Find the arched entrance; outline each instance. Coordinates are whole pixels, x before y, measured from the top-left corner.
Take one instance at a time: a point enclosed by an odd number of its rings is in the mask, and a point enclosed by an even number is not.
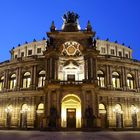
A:
[[[122,128],[123,126],[123,113],[122,108],[120,104],[116,104],[113,110],[113,111],[116,115],[116,127],[118,128]]]
[[[105,105],[101,103],[99,105],[99,113],[101,120],[101,126],[102,128],[106,128],[107,126],[107,116],[106,111],[107,113]]]
[[[73,94],[69,94],[67,95],[62,99],[61,106],[61,127],[77,128],[80,128],[81,126],[81,102],[80,98],[76,95]]]
[[[5,108],[6,116],[6,127],[9,128],[11,127],[11,121],[13,109],[13,106],[12,105],[8,105],[6,109]]]
[[[23,128],[27,128],[27,122],[28,118],[26,117],[28,117],[28,113],[30,110],[29,106],[27,104],[23,104],[21,108],[20,114],[21,112],[20,123],[20,127]]]
[[[37,128],[43,128],[43,119],[44,115],[43,117],[44,111],[44,104],[42,103],[40,103],[37,108],[36,113],[37,113],[36,116],[36,124]]]
[[[137,118],[138,108],[136,106],[132,105],[131,106],[131,113],[132,123],[132,127],[135,128],[137,127]]]

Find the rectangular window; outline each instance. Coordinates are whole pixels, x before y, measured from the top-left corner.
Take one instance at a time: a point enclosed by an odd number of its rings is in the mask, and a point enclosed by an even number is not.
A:
[[[37,53],[41,53],[41,48],[37,48]]]
[[[127,53],[126,55],[125,53],[125,57],[128,58],[129,58]]]
[[[17,55],[15,55],[15,58],[17,58]]]
[[[115,53],[114,49],[111,49],[111,55],[114,55]]]
[[[101,49],[101,53],[105,53],[105,48],[102,47]]]
[[[74,74],[70,74],[68,75],[67,76],[67,80],[71,81],[75,81],[75,75]]]
[[[32,50],[28,50],[28,55],[32,55]]]
[[[21,57],[24,57],[24,52],[21,52]]]
[[[120,58],[121,56],[122,58],[122,52],[120,51],[118,53]]]

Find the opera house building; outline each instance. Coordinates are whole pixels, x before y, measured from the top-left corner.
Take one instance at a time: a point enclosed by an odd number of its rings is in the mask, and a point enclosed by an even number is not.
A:
[[[123,128],[140,128],[140,62],[132,58],[132,49],[124,44],[120,44],[116,42],[111,42],[108,40],[101,40],[95,36],[95,32],[88,20],[87,25],[84,30],[80,29],[78,21],[79,16],[73,12],[64,13],[64,22],[61,30],[57,30],[53,21],[51,25],[50,31],[46,33],[47,37],[40,41],[33,40],[33,42],[23,44],[11,49],[11,59],[0,63],[0,128],[15,128],[19,129],[30,128],[37,129],[44,128]]]

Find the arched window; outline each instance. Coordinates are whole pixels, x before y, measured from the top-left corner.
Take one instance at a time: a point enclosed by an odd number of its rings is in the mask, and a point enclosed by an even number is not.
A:
[[[98,73],[97,74],[98,86],[103,87],[105,87],[105,80],[104,73],[100,70],[96,72]]]
[[[38,77],[38,87],[43,87],[45,84],[45,71],[43,70],[44,71],[40,71]]]
[[[30,86],[31,80],[31,76],[30,72],[26,72],[25,74],[24,72],[23,79],[23,88],[29,88]]]
[[[112,84],[114,88],[120,88],[120,76],[117,72],[113,72],[112,75]]]
[[[1,92],[4,87],[4,76],[3,76],[1,77],[0,78],[0,90]]]
[[[43,113],[44,113],[44,105],[45,104],[41,103],[38,105],[37,112],[38,114]]]
[[[16,74],[12,74],[10,78],[10,89],[14,89],[16,86]]]
[[[101,121],[101,126],[102,128],[106,128],[107,126],[107,118],[106,109],[104,104],[100,103],[99,106],[99,114]]]
[[[105,105],[103,104],[99,104],[99,113],[106,113]]]
[[[127,74],[127,85],[129,89],[134,89],[134,79],[132,75],[131,74]]]

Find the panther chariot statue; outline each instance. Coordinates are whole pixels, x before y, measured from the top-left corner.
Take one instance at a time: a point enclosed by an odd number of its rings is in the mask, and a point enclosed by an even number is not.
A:
[[[72,31],[79,30],[78,25],[79,27],[78,21],[79,15],[73,12],[68,11],[66,14],[65,13],[63,17],[64,23],[62,27],[62,30],[67,31]]]

